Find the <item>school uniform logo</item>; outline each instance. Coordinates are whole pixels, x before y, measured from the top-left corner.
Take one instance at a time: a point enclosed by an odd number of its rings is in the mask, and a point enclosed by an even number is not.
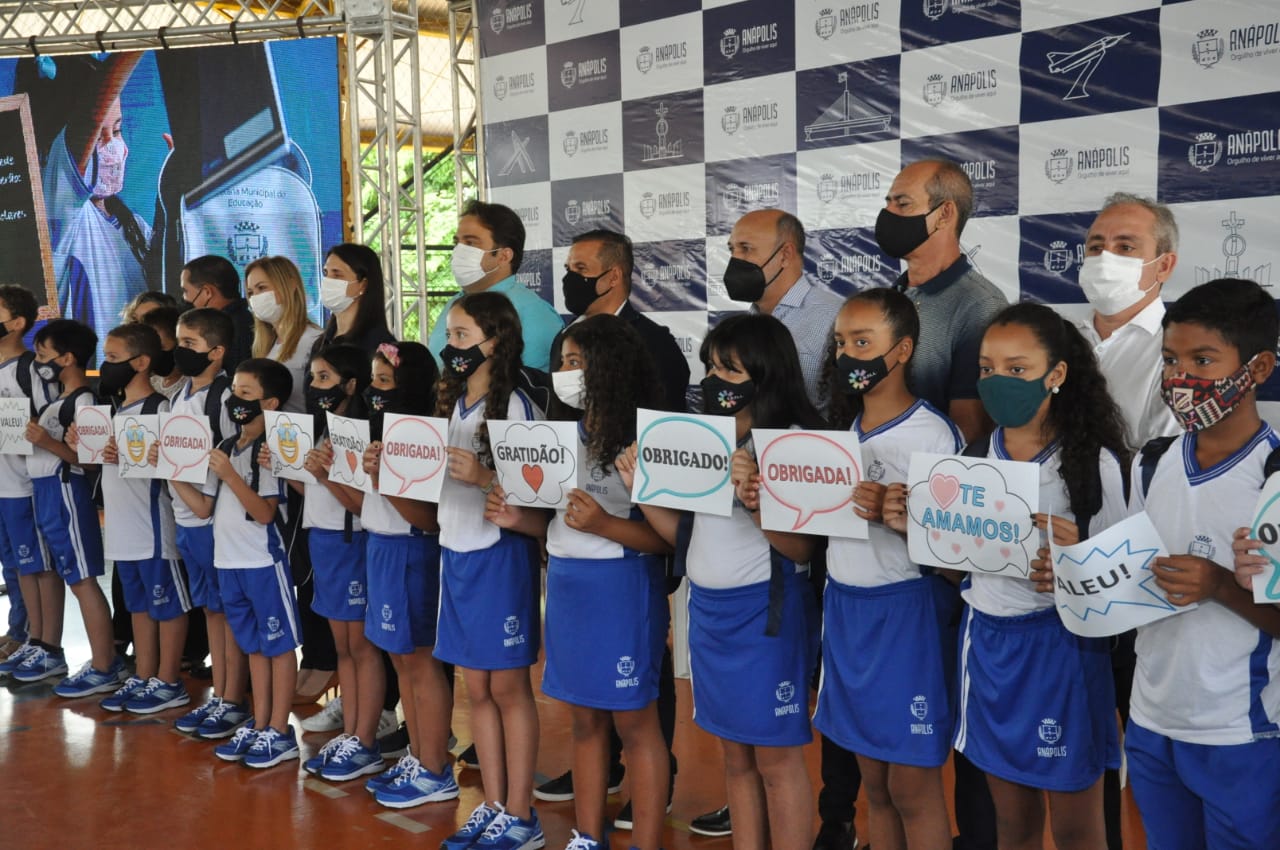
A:
[[[1040,739],[1046,746],[1037,746],[1037,755],[1042,758],[1056,758],[1065,757],[1067,753],[1067,746],[1058,746],[1063,736],[1063,726],[1054,718],[1044,718],[1038,728],[1038,735]]]
[[[913,716],[919,722],[909,724],[911,735],[930,735],[934,734],[933,724],[924,722],[928,715],[929,710],[928,703],[924,695],[916,695],[908,708]]]
[[[794,685],[789,681],[781,681],[775,690],[775,696],[779,703],[783,703],[782,706],[775,708],[775,716],[779,717],[791,714],[799,714],[801,710],[801,705],[797,703],[792,702],[795,696],[796,690]]]
[[[160,600],[164,595],[164,586],[159,584],[153,585],[153,596],[156,600]]]
[[[394,615],[393,611],[390,605],[384,603],[381,610],[381,614],[383,622],[380,625],[383,631],[393,632],[397,630],[394,623],[390,622]]]
[[[879,459],[875,459],[869,466],[867,470],[867,475],[868,479],[874,482],[880,481],[884,476],[886,471],[883,463]]]
[[[348,586],[348,604],[354,606],[365,604],[364,593],[364,588],[363,583],[357,580],[352,580]]]
[[[1209,536],[1205,535],[1196,535],[1188,546],[1187,552],[1191,555],[1202,557],[1208,559],[1213,559],[1216,553],[1216,547]]]
[[[509,647],[520,645],[525,643],[525,636],[520,634],[521,622],[518,616],[511,615],[505,618],[503,626],[504,631],[508,637],[503,640],[503,647]]]
[[[31,557],[31,547],[26,544],[20,544],[18,548],[18,553],[21,559],[27,559]]]
[[[616,665],[617,671],[622,678],[617,679],[615,683],[615,688],[625,688],[638,687],[640,682],[639,678],[632,675],[635,670],[635,664],[634,659],[630,656],[622,655]]]

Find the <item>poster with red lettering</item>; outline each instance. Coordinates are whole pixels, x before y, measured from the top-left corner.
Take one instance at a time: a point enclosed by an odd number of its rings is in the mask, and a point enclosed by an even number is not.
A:
[[[387,413],[384,419],[379,490],[383,494],[439,503],[442,484],[447,475],[447,448],[448,420],[442,418]]]
[[[770,530],[864,539],[868,536],[867,521],[853,511],[853,493],[862,478],[861,449],[855,432],[752,429],[760,478],[761,527]]]
[[[159,449],[156,462],[156,477],[165,480],[181,481],[203,485],[207,478],[209,455],[212,448],[212,434],[208,416],[183,413],[159,413]]]

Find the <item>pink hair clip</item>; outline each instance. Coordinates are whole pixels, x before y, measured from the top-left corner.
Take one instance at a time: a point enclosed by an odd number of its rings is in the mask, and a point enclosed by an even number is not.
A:
[[[377,353],[387,360],[393,368],[398,368],[400,364],[400,358],[398,348],[396,345],[389,343],[381,343],[377,349]]]

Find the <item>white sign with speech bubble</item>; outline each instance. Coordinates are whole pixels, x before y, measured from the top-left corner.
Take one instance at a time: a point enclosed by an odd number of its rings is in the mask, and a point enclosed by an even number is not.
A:
[[[1147,513],[1141,512],[1118,523],[1089,539],[1070,546],[1059,547],[1050,543],[1054,577],[1054,596],[1059,615],[1068,630],[1083,637],[1108,637],[1198,607],[1194,604],[1181,607],[1172,605],[1157,586],[1152,568],[1155,558],[1166,556],[1168,552]]]
[[[1265,483],[1250,525],[1250,537],[1262,543],[1261,553],[1269,560],[1263,572],[1252,579],[1253,596],[1256,603],[1280,604],[1280,474],[1272,474]]]
[[[448,419],[388,413],[384,417],[379,490],[382,494],[438,503],[443,482],[447,476],[448,460],[447,449]]]
[[[152,445],[156,442],[159,429],[159,414],[124,414],[114,417],[114,425],[118,459],[118,474],[120,478],[157,478],[157,469],[148,463],[148,454]]]
[[[327,412],[329,437],[333,450],[333,461],[329,473],[329,479],[369,494],[375,493],[372,478],[363,470],[363,454],[370,440],[369,424],[367,420],[343,417]]]
[[[761,528],[771,530],[864,539],[868,536],[867,522],[855,513],[852,506],[853,491],[861,479],[861,452],[857,434],[852,431],[812,431],[765,429],[753,429],[752,434],[755,445],[760,476]]]
[[[578,454],[577,422],[549,421],[496,420],[488,423],[495,468],[499,483],[505,492],[508,504],[545,508],[561,508],[567,506],[569,493],[577,486]]]
[[[203,484],[207,479],[209,454],[212,449],[212,433],[208,417],[203,415],[196,416],[185,413],[159,413],[159,448],[156,466],[156,477],[166,480]]]
[[[908,524],[908,553],[915,563],[971,572],[1028,578],[1040,535],[1030,516],[1038,511],[1039,485],[1039,466],[1035,463],[913,452],[909,469]]]
[[[31,402],[24,397],[15,397],[11,398],[0,398],[0,455],[32,455],[33,447],[26,437],[26,428],[32,417]]]
[[[302,467],[307,453],[314,445],[314,415],[279,411],[264,411],[264,420],[266,443],[270,453],[272,474],[277,478],[298,481],[309,484],[317,482],[314,476]]]
[[[729,517],[732,512],[734,494],[730,473],[730,459],[736,445],[736,426],[734,417],[673,413],[639,408],[637,412],[637,441],[638,463],[634,479],[632,497],[634,502]]]
[[[76,410],[74,423],[77,431],[77,459],[80,464],[101,464],[103,452],[114,433],[112,421],[112,408],[108,405],[79,406]]]

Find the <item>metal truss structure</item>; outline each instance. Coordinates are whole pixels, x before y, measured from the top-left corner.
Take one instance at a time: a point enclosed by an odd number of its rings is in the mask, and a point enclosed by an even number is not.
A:
[[[464,198],[464,186],[474,186],[482,199],[487,195],[484,171],[483,138],[480,129],[480,95],[479,64],[476,58],[477,40],[473,35],[477,25],[474,0],[449,0],[448,9],[450,62],[451,66],[453,115],[453,145],[455,153],[455,197],[460,213]]]

